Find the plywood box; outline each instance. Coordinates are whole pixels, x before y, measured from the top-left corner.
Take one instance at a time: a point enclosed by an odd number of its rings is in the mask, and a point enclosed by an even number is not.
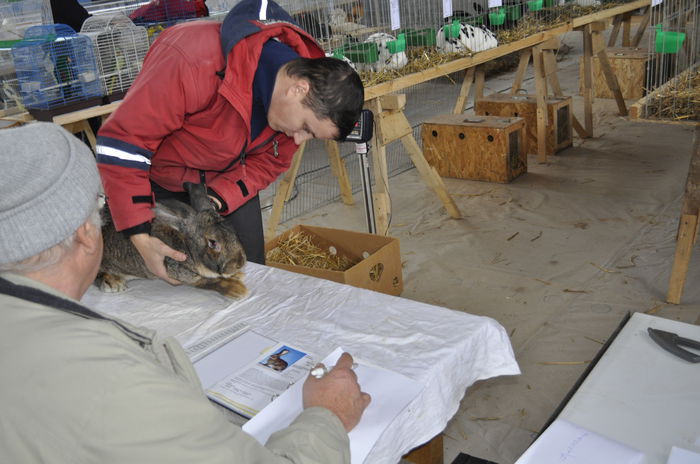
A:
[[[525,148],[525,122],[523,118],[508,118],[497,116],[472,116],[445,114],[426,120],[422,126],[422,136],[424,156],[430,165],[434,167],[441,176],[486,181],[506,183],[527,171],[527,154]]]
[[[266,243],[265,248],[266,253],[277,246],[292,234],[301,233],[310,237],[312,243],[325,251],[332,248],[336,253],[357,263],[345,271],[338,271],[313,268],[305,266],[277,263],[267,261],[267,265],[324,279],[347,284],[396,296],[400,295],[403,289],[402,270],[399,243],[397,238],[345,230],[327,228],[305,225],[297,225]]]
[[[485,115],[511,117],[520,117],[525,119],[525,149],[527,154],[537,154],[537,104],[535,95],[521,95],[493,94],[477,100],[475,106],[475,112],[479,115]],[[554,155],[558,151],[572,145],[573,138],[572,125],[572,97],[548,97],[546,101],[548,120],[546,135],[546,156]]]
[[[611,47],[606,50],[609,61],[618,81],[623,98],[635,100],[641,99],[644,95],[645,81],[647,72],[646,68],[649,57],[647,49],[627,47]],[[609,87],[596,55],[592,59],[593,81],[593,95],[598,98],[615,98]],[[579,92],[583,95],[583,57],[580,57]]]

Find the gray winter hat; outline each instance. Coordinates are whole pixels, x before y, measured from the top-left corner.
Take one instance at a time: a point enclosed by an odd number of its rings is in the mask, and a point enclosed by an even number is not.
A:
[[[87,219],[97,205],[97,197],[103,190],[93,154],[84,143],[58,125],[51,123],[33,123],[20,127],[0,130],[0,264],[14,263],[35,255],[57,244],[74,233]]]

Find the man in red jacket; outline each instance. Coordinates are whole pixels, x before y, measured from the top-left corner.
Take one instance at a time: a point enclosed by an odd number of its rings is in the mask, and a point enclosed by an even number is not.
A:
[[[123,102],[98,133],[97,159],[115,226],[129,236],[154,275],[172,283],[178,283],[166,275],[163,261],[165,257],[184,261],[185,254],[172,249],[150,234],[151,209],[155,199],[174,198],[188,201],[182,186],[184,182],[205,183],[211,200],[228,225],[236,231],[250,261],[264,263],[264,241],[258,192],[264,189],[288,168],[299,144],[312,138],[343,140],[352,129],[359,116],[364,98],[361,80],[355,71],[341,60],[327,57],[311,36],[295,25],[288,13],[270,0],[242,0],[228,15],[222,24],[210,21],[189,22],[166,29],[149,50],[142,69]]]

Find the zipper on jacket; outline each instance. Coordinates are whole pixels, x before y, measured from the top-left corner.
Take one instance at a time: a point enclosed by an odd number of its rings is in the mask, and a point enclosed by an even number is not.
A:
[[[273,153],[275,158],[278,158],[279,156],[278,149],[278,145],[279,143],[277,139],[273,140]]]

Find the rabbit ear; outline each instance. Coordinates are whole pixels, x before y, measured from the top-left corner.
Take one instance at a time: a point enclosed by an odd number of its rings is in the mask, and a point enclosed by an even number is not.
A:
[[[190,204],[194,209],[195,211],[199,212],[214,208],[207,195],[206,190],[206,184],[196,184],[189,182],[185,182],[183,186],[190,196]]]
[[[194,210],[186,204],[176,200],[170,201],[166,200],[162,202],[157,202],[153,210],[156,217],[162,222],[170,226],[179,231],[183,230],[183,227],[186,219],[194,215]]]

